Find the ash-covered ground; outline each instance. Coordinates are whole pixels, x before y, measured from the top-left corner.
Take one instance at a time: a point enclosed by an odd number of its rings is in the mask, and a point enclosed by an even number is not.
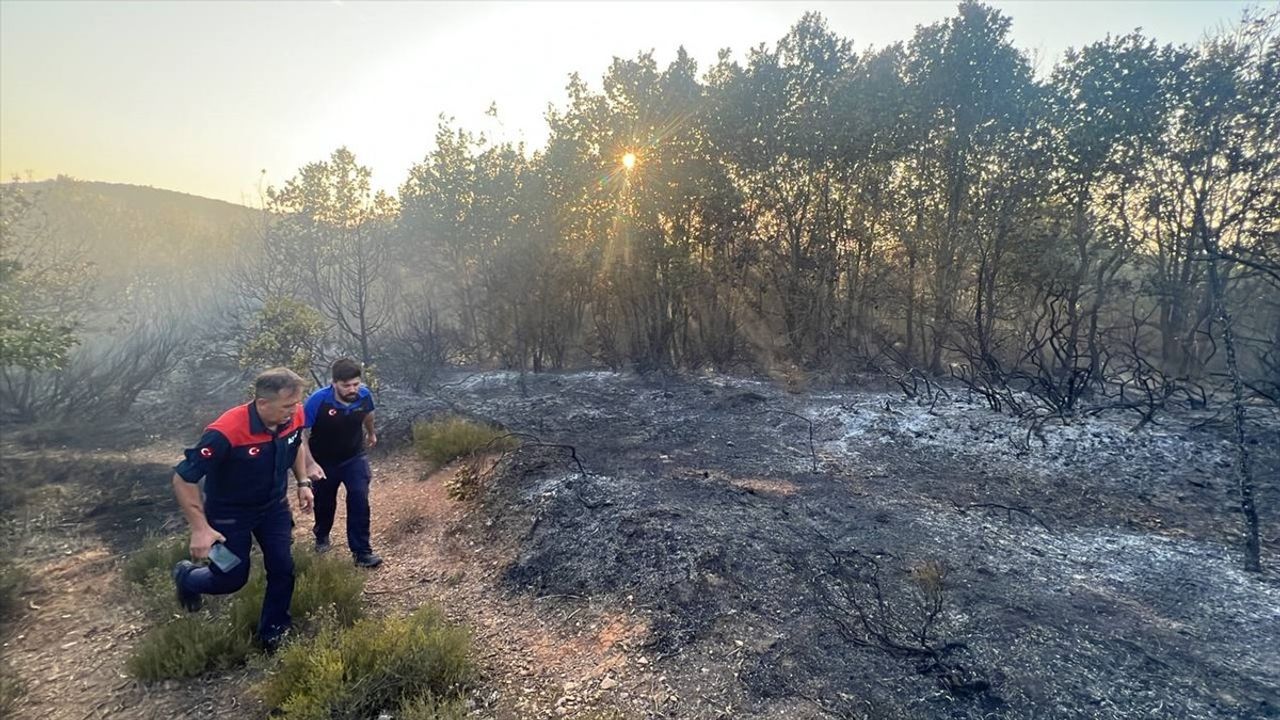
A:
[[[1036,433],[954,390],[951,398],[923,407],[887,390],[823,389],[795,395],[766,382],[710,377],[655,380],[603,372],[533,375],[495,372],[446,378],[429,398],[387,391],[380,411],[403,436],[410,420],[457,412],[576,449],[584,475],[565,449],[531,444],[496,465],[488,493],[473,513],[473,533],[517,548],[504,577],[507,591],[578,602],[606,600],[637,609],[650,621],[645,660],[663,671],[673,702],[654,713],[675,717],[1069,718],[1223,718],[1280,716],[1280,575],[1242,572],[1240,513],[1231,467],[1234,452],[1221,429],[1195,429],[1203,417],[1167,417],[1134,432],[1134,416],[1117,415],[1046,424]],[[1280,437],[1275,420],[1260,416],[1252,447],[1264,533],[1264,562],[1278,563]]]

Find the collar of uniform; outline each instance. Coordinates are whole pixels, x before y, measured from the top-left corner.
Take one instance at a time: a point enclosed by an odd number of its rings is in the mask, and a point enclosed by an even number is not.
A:
[[[250,430],[252,434],[264,434],[277,435],[290,427],[293,417],[275,428],[268,428],[260,417],[256,408],[256,401],[251,401],[248,405]]]
[[[262,420],[256,408],[256,401],[251,401],[248,403],[249,425],[251,434],[273,434],[271,430],[267,428],[265,424]]]

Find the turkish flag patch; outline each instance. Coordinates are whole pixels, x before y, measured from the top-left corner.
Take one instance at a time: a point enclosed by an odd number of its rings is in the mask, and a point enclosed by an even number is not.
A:
[[[212,448],[208,447],[200,448],[199,453],[203,458],[210,458],[213,456],[213,452]]]
[[[334,408],[330,408],[328,411],[328,415],[331,416],[336,416],[338,411]]]
[[[261,447],[250,447],[248,450],[248,455],[251,457],[255,457],[259,455],[261,451]]]

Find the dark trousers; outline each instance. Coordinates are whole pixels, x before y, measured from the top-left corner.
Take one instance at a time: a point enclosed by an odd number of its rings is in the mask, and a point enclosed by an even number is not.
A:
[[[256,538],[262,552],[266,576],[266,590],[257,632],[259,639],[268,643],[274,641],[291,626],[290,605],[295,583],[294,566],[291,553],[292,535],[292,517],[287,501],[283,500],[264,509],[231,511],[206,507],[206,516],[211,526],[226,537],[225,547],[241,559],[241,563],[226,574],[213,565],[192,570],[183,579],[184,590],[206,594],[227,594],[239,590],[248,580],[250,569],[250,553],[252,538]]]
[[[314,533],[318,541],[327,540],[334,521],[337,505],[338,485],[345,485],[347,514],[346,527],[348,546],[353,554],[360,555],[371,553],[370,530],[370,511],[369,494],[371,471],[367,458],[363,454],[337,465],[321,465],[327,477],[313,484],[315,515]]]

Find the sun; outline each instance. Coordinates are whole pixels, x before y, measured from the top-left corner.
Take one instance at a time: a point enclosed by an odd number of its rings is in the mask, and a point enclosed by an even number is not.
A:
[[[624,168],[629,171],[633,169],[637,160],[636,154],[629,152],[622,156],[621,161]]]

